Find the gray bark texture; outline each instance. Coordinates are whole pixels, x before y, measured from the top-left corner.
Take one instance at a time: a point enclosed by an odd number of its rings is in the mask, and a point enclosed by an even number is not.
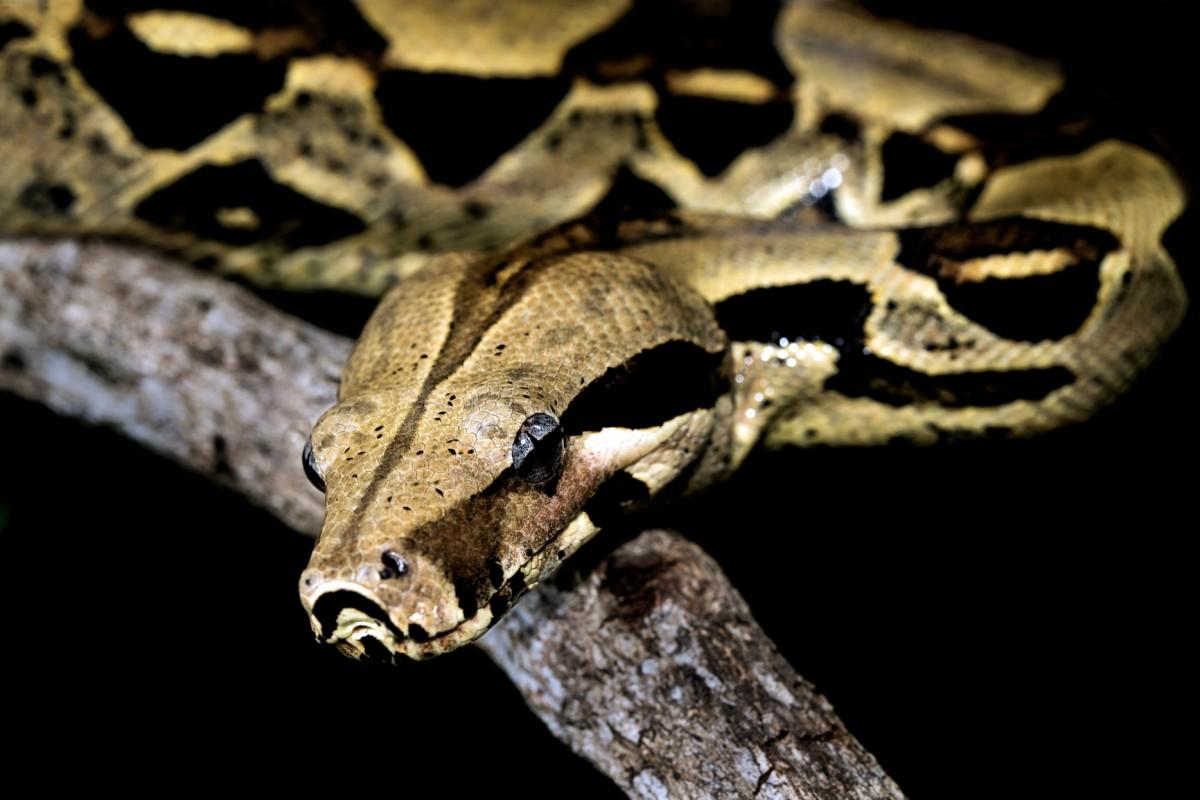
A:
[[[503,668],[550,731],[607,774],[633,797],[900,798],[902,793],[844,727],[827,700],[797,674],[753,620],[748,607],[710,556],[674,532],[649,531],[619,548],[568,592],[545,586],[520,602],[502,623],[482,639],[479,645]]]
[[[285,314],[228,281],[201,274],[145,252],[107,245],[0,241],[0,388],[47,405],[60,414],[115,428],[136,441],[239,492],[297,530],[315,537],[324,513],[323,497],[304,478],[298,458],[315,419],[335,401],[341,369],[352,343]]]
[[[841,724],[828,703],[790,667],[752,618],[747,606],[709,556],[676,534],[653,530],[622,546],[570,589],[548,586],[532,592],[480,643],[553,733],[634,797],[899,798],[903,794]],[[0,387],[92,423],[110,427],[238,492],[310,537],[319,531],[323,501],[302,475],[297,458],[312,422],[335,398],[338,375],[352,343],[280,312],[229,282],[196,273],[159,256],[112,245],[21,241],[0,242]]]

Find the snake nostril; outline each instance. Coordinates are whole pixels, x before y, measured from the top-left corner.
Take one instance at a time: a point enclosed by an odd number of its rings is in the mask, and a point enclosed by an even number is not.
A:
[[[400,577],[408,573],[409,566],[406,560],[399,554],[391,550],[383,551],[381,558],[384,567],[380,570],[380,578],[385,580],[391,578]]]

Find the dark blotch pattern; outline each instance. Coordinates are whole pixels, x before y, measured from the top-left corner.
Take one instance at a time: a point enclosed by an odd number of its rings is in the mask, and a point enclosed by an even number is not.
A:
[[[915,189],[930,187],[953,175],[958,158],[944,152],[918,138],[902,132],[895,132],[883,144],[881,153],[884,167],[884,180],[881,195],[883,201],[894,200]]]
[[[954,262],[961,262],[976,258],[1018,252],[1061,249],[1070,250],[1079,260],[1096,260],[1119,245],[1112,233],[1093,227],[1021,217],[1008,217],[982,222],[952,224],[927,228],[908,229],[900,232],[902,248],[897,260],[907,267],[930,274],[947,273]]]
[[[945,123],[970,133],[982,143],[983,155],[993,168],[1031,161],[1039,158],[1080,153],[1099,142],[1111,138],[1118,138],[1158,150],[1153,137],[1139,127],[1137,115],[1116,107],[1110,98],[1078,87],[1073,87],[1051,99],[1041,111],[1032,115],[1017,115],[989,113],[947,117]]]
[[[454,585],[457,601],[460,608],[463,612],[465,619],[471,619],[478,613],[478,605],[477,594],[473,587],[466,582],[459,580],[455,580]]]
[[[694,97],[663,94],[656,116],[659,126],[681,154],[694,161],[704,174],[711,177],[719,175],[745,150],[767,144],[786,132],[792,123],[794,112],[791,104],[783,101],[760,104],[749,104]]]
[[[618,22],[572,48],[565,58],[565,72],[585,75],[599,83],[640,78],[656,84],[667,70],[706,67],[749,71],[765,77],[783,90],[791,85],[793,78],[774,46],[775,25],[781,3],[770,2],[637,2]]]
[[[711,406],[728,385],[724,370],[724,352],[711,353],[690,342],[671,341],[637,354],[623,365],[609,369],[582,389],[562,416],[562,426],[568,435],[615,426],[637,429],[654,427],[686,412]]]
[[[850,397],[866,397],[896,407],[917,403],[935,403],[948,408],[997,406],[1018,400],[1038,400],[1075,380],[1073,372],[1061,367],[1034,370],[973,372],[935,376],[904,367],[864,351],[863,324],[872,306],[867,288],[850,282],[822,280],[794,286],[752,291],[726,300],[716,306],[717,318],[733,340],[775,342],[781,335],[793,340],[814,339],[832,344],[839,350],[838,371],[823,387]]]
[[[134,211],[139,217],[165,228],[190,230],[203,237],[235,245],[247,245],[276,239],[286,250],[323,245],[365,230],[365,225],[358,217],[343,210],[319,203],[273,180],[258,160],[247,160],[227,166],[204,165],[142,201]],[[220,209],[250,208],[257,218],[257,226],[249,227],[223,224],[219,217]]]
[[[620,220],[643,217],[652,217],[677,207],[675,201],[657,185],[636,175],[625,164],[618,168],[609,190],[593,209],[590,216],[597,220]]]
[[[583,75],[600,84],[624,80],[645,80],[657,89],[661,101],[656,116],[660,128],[682,154],[693,159],[707,175],[718,175],[742,149],[764,144],[785,131],[792,121],[794,111],[788,89],[794,79],[774,47],[775,22],[781,6],[777,3],[711,3],[639,2],[615,24],[574,47],[565,58],[565,73]],[[778,101],[757,105],[675,95],[666,90],[665,74],[672,70],[692,70],[700,67],[749,71],[767,79],[780,89]]]
[[[498,593],[491,597],[489,601],[489,608],[493,617],[491,625],[496,624],[499,620],[509,609],[511,605],[508,597],[502,594]]]
[[[376,92],[385,123],[414,151],[432,180],[450,186],[461,186],[474,180],[503,154],[510,150],[541,125],[566,94],[570,84],[564,79],[482,79],[460,75],[392,71],[381,74]]]
[[[589,517],[598,528],[608,527],[615,523],[620,517],[649,500],[650,494],[648,487],[642,482],[623,470],[616,473],[599,486],[584,508]]]
[[[861,127],[857,120],[848,115],[836,112],[827,115],[821,122],[819,128],[821,132],[835,136],[847,142],[857,142],[861,137]]]
[[[75,63],[91,86],[121,115],[136,138],[148,147],[182,150],[195,145],[241,115],[258,109],[266,98],[282,88],[286,67],[285,60],[264,62],[250,54],[231,54],[208,58],[191,58],[155,53],[122,26],[95,40],[80,27],[69,35]]]
[[[866,397],[894,407],[915,404],[934,403],[947,408],[980,407],[994,407],[1021,400],[1041,400],[1054,391],[1075,382],[1075,375],[1065,367],[1003,371],[970,372],[935,376],[913,370],[872,355],[860,354],[856,357],[840,359],[838,372],[827,381],[824,388],[851,397]]]
[[[504,581],[503,568],[499,561],[493,558],[488,561],[488,572],[489,580],[494,588],[498,589],[502,586]]]
[[[17,21],[9,21],[0,24],[0,50],[7,46],[9,42],[16,39],[28,37],[32,32],[28,27]]]
[[[1089,315],[1097,299],[1100,283],[1098,262],[1084,262],[1047,275],[1037,275],[1016,279],[989,279],[984,282],[943,285],[942,290],[951,305],[995,333],[1009,339],[1027,341],[1056,340],[1076,332]]]
[[[357,338],[379,302],[377,297],[358,296],[336,291],[320,291],[302,292],[256,288],[255,292],[286,312],[332,332],[352,338]]]
[[[1119,246],[1113,234],[1095,228],[1023,218],[1005,218],[986,222],[957,224],[900,231],[901,248],[896,260],[906,267],[934,277],[948,302],[967,316],[997,334],[1013,340],[1036,341],[1061,338],[1076,331],[1094,307],[1099,286],[1099,266],[1105,255]],[[1053,273],[1019,278],[994,278],[979,282],[960,282],[956,279],[964,262],[1000,254],[1057,250],[1067,251],[1075,263]]]
[[[522,572],[518,571],[513,574],[509,580],[510,590],[510,595],[514,600],[522,595],[527,589],[524,576]]]
[[[819,280],[798,285],[751,290],[716,303],[715,312],[719,323],[732,340],[776,343],[782,336],[792,340],[819,340],[840,346],[844,343],[862,340],[862,325],[871,307],[870,295],[866,287],[849,281]]]

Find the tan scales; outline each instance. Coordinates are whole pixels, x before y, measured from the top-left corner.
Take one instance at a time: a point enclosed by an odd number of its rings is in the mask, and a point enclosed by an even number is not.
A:
[[[1186,205],[1181,181],[1165,160],[1136,142],[1079,132],[1076,148],[1017,157],[971,125],[973,114],[1022,119],[1035,131],[1066,87],[1056,66],[969,37],[876,19],[843,2],[785,2],[762,43],[786,70],[672,64],[664,52],[604,45],[639,13],[639,3],[521,2],[492,15],[486,2],[362,2],[317,13],[309,3],[284,23],[254,27],[202,13],[158,9],[107,17],[74,0],[8,2],[0,10],[10,35],[0,52],[0,229],[7,234],[95,236],[138,241],[266,286],[379,294],[391,285],[346,367],[339,402],[313,430],[311,465],[328,488],[326,525],[300,589],[318,635],[351,654],[430,656],[470,641],[598,530],[598,497],[623,506],[700,488],[731,473],[756,445],[931,443],[947,437],[1025,436],[1084,419],[1123,391],[1180,323],[1188,301],[1162,236]],[[400,135],[385,89],[399,78],[419,81],[431,74],[552,86],[544,115],[477,175],[453,185],[438,181],[424,145]],[[279,77],[259,98],[183,147],[143,141],[85,56],[116,45],[201,66],[238,58]],[[785,125],[714,170],[668,134],[667,110],[684,101],[783,111]],[[560,424],[562,455],[533,447],[554,481],[534,486],[517,475],[514,444],[541,413]],[[796,300],[808,315],[859,297],[844,335],[798,330],[766,313]],[[224,175],[252,176],[277,202],[255,204],[232,188],[212,208],[189,207],[188,188]],[[1072,310],[1012,300],[1011,287],[1065,285],[1083,275],[1087,305]],[[631,181],[672,201],[676,211],[621,218],[616,193]],[[893,195],[887,187],[907,166],[891,145],[925,153],[945,169]],[[631,403],[621,392],[656,373],[695,395]],[[679,16],[719,27],[738,12],[720,2],[678,5]],[[305,213],[337,221],[338,233],[324,238]],[[659,405],[673,413],[650,424],[628,424]],[[294,205],[296,217],[272,218],[279,203]]]

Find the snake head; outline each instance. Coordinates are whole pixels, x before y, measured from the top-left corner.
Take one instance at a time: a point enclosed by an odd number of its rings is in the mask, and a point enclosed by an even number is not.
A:
[[[309,475],[326,486],[326,521],[299,588],[316,636],[354,657],[433,656],[481,636],[527,590],[547,576],[601,527],[612,513],[694,479],[701,452],[719,459],[719,448],[711,446],[716,404],[727,387],[727,343],[705,300],[636,259],[597,253],[580,253],[547,259],[522,261],[444,260],[401,283],[385,298],[365,330],[345,370],[341,399],[316,424],[305,457]]]

